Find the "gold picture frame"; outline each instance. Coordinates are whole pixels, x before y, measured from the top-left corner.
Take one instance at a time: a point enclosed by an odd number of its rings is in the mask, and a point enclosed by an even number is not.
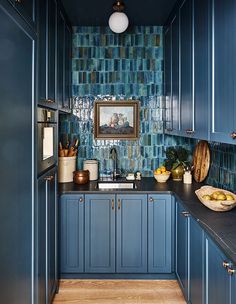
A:
[[[116,139],[135,140],[139,138],[139,101],[135,100],[129,101],[120,101],[95,101],[94,108],[94,139]]]

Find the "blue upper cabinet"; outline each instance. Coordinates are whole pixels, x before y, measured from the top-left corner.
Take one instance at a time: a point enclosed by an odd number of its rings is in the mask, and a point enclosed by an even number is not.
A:
[[[70,110],[71,106],[71,98],[72,90],[71,86],[72,80],[71,74],[72,76],[72,47],[71,49],[72,43],[72,35],[70,27],[66,24],[65,25],[65,40],[64,67],[64,75],[65,79],[64,84],[64,99],[63,108],[66,110]]]
[[[229,262],[228,260],[215,244],[214,244],[210,238],[206,237],[206,303],[211,304],[234,303],[236,302],[230,302],[230,295],[231,277],[226,268]],[[225,264],[226,267],[224,267],[224,262]]]
[[[147,273],[147,195],[117,195],[117,242],[116,246],[117,248],[117,252],[116,271],[119,273]]]
[[[179,281],[185,297],[187,301],[189,298],[189,214],[182,206],[182,205],[177,202],[176,205],[176,274]]]
[[[173,232],[172,201],[170,195],[158,195],[154,194],[148,196],[148,273],[172,273],[172,259],[174,239]]]
[[[164,79],[165,87],[166,107],[165,128],[166,133],[167,132],[171,132],[173,128],[172,123],[172,108],[173,110],[172,103],[172,55],[171,34],[171,26],[169,26],[165,29],[164,38],[165,51],[164,66]]]
[[[192,0],[185,0],[182,4],[179,9],[180,27],[180,124],[181,132],[185,135],[192,135],[194,131],[194,121],[193,86],[193,77],[192,73],[193,59],[193,42],[192,38],[193,34],[192,30],[193,10],[193,5]]]
[[[189,295],[191,304],[200,304],[204,303],[204,269],[205,271],[204,264],[204,234],[202,229],[198,223],[191,216],[189,220],[190,222],[189,231],[190,235],[189,240],[189,248],[190,246],[189,253],[190,251],[189,260],[190,271],[189,280]]]
[[[95,195],[86,195],[85,198],[85,272],[90,273],[115,273],[115,195],[111,195],[109,194],[105,195],[99,194],[100,195],[93,194]]]
[[[211,121],[210,135],[212,140],[229,143],[234,143],[236,135],[236,123],[235,90],[236,85],[235,60],[236,38],[235,39],[236,17],[236,4],[235,0],[229,0],[225,1],[219,0],[212,0],[212,15],[211,19],[212,37],[212,88]]]
[[[23,0],[25,1],[17,0],[9,0],[14,6],[16,9],[27,22],[34,28],[36,27],[35,17],[36,5],[36,0]]]
[[[67,273],[79,273],[84,272],[84,195],[62,195],[60,201],[59,209],[60,213],[59,215],[60,221],[60,271],[62,274]]]
[[[209,131],[208,133],[210,122],[209,112],[210,102],[210,83],[209,79],[210,67],[209,63],[210,59],[209,53],[210,51],[209,24],[209,0],[203,1],[194,1],[193,39],[193,91],[194,113],[193,117],[194,121],[194,137],[201,139],[209,139]]]

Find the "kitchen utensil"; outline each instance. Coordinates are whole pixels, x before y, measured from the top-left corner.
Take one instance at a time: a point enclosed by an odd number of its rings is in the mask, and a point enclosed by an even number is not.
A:
[[[233,193],[232,192],[210,186],[204,186],[199,189],[195,191],[195,193],[202,204],[203,204],[210,209],[214,211],[222,212],[224,211],[228,211],[235,207],[236,205],[236,195]],[[207,200],[202,197],[205,195],[211,195],[211,194],[216,191],[220,191],[226,193],[224,194],[229,194],[233,196],[234,200]]]
[[[73,174],[73,179],[74,183],[79,184],[85,184],[89,182],[89,170],[77,170],[79,171],[74,171]]]
[[[194,150],[193,159],[193,175],[194,179],[196,182],[200,182],[204,181],[207,176],[209,170],[210,162],[210,151],[209,146],[207,141],[202,140],[200,141],[199,141]]]

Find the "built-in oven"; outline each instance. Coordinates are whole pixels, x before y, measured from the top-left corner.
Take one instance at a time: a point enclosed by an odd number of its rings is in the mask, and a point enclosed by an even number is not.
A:
[[[37,157],[38,173],[41,173],[56,164],[57,158],[57,114],[55,110],[38,107],[37,112],[37,140],[38,138]]]

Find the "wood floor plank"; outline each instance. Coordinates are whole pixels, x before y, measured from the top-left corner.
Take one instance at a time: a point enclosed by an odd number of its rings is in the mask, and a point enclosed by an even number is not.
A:
[[[186,303],[176,280],[61,280],[60,283],[59,293],[55,297],[53,304],[65,303],[66,304],[133,304],[184,304]]]

